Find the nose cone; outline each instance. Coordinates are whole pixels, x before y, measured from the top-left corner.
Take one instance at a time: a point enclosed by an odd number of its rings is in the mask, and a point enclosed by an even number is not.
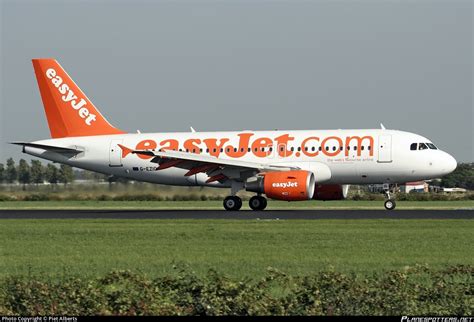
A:
[[[457,165],[457,162],[454,157],[453,157],[447,153],[444,153],[442,163],[441,162],[442,166],[441,172],[442,170],[443,175],[446,175],[452,172],[456,169]]]

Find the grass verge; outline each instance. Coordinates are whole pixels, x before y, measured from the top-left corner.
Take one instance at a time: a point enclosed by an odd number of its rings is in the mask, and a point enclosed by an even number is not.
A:
[[[366,274],[421,264],[436,268],[459,264],[474,265],[474,246],[472,242],[473,220],[309,220],[288,221],[178,220],[9,220],[1,220],[2,230],[0,237],[0,276],[40,274],[54,277],[72,275],[95,276],[119,269],[130,269],[156,276],[170,273],[174,264],[187,264],[198,274],[203,274],[211,269],[236,277],[254,277],[264,275],[267,267],[273,267],[291,274],[302,275],[332,267],[341,272],[354,272]]]

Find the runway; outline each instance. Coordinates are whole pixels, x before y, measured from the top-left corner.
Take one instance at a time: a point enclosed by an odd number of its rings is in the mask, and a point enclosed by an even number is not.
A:
[[[307,220],[330,219],[441,219],[474,219],[474,210],[397,210],[393,211],[379,210],[286,210],[246,211],[229,212],[222,210],[0,210],[0,219],[188,219],[255,220],[279,220],[302,219]]]

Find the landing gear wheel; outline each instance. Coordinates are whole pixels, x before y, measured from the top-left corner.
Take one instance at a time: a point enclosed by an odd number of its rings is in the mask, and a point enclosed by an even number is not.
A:
[[[223,204],[224,208],[229,211],[238,211],[242,206],[242,199],[237,196],[229,196],[224,199]]]
[[[395,209],[396,205],[395,200],[389,199],[385,201],[384,205],[387,210],[391,210]]]
[[[249,201],[249,205],[252,210],[255,210],[260,211],[265,209],[267,205],[267,199],[261,196],[253,196]]]

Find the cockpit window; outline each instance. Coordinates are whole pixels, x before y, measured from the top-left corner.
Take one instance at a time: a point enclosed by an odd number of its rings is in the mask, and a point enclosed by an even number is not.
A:
[[[410,146],[410,150],[417,150],[417,143],[412,143]]]
[[[420,143],[419,146],[419,150],[423,150],[428,149],[427,145],[424,143]]]
[[[427,143],[427,144],[430,149],[437,150],[437,147],[432,143]]]

